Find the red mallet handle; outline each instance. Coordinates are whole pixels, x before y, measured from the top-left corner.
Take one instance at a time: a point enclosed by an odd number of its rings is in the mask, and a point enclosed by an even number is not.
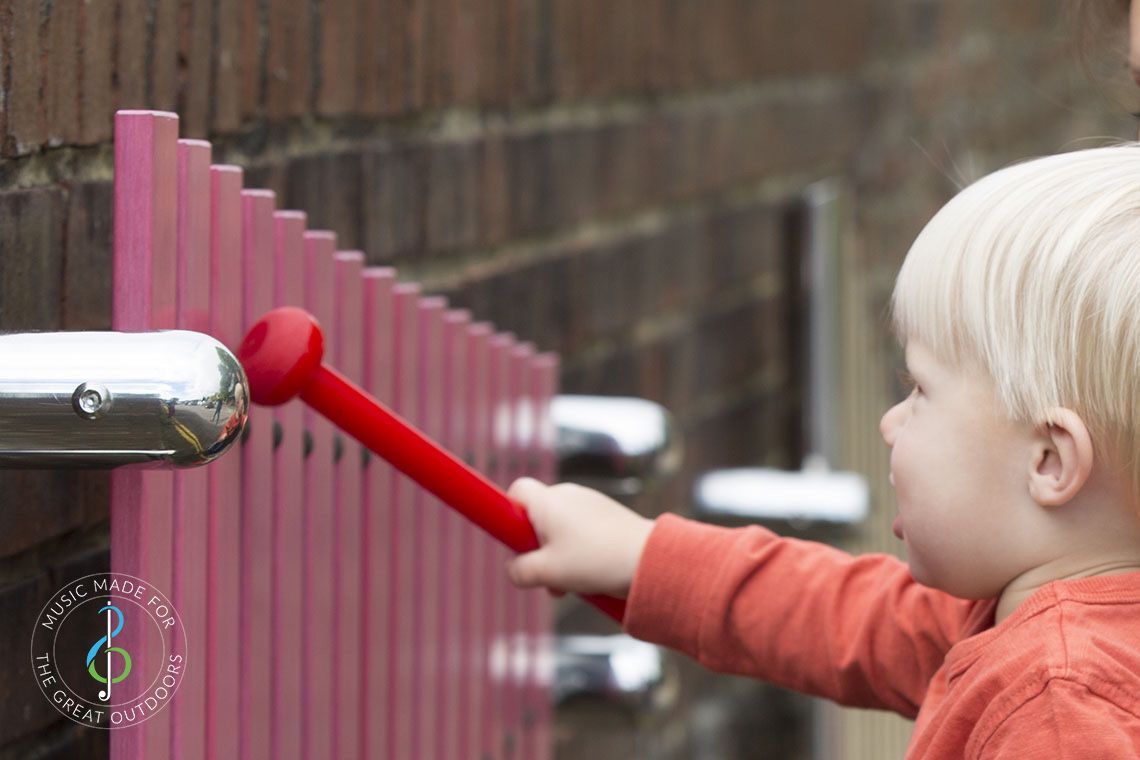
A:
[[[318,321],[304,309],[283,306],[267,313],[246,334],[237,353],[248,377],[252,402],[264,405],[280,405],[300,394],[302,400],[428,491],[514,551],[521,553],[539,549],[539,542],[524,508],[482,475],[424,435],[344,376],[322,363],[323,337]],[[625,600],[599,595],[586,595],[582,597],[619,623],[624,618]]]

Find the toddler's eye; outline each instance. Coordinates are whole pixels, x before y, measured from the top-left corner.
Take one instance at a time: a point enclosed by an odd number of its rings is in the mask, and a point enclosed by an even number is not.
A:
[[[905,369],[899,369],[897,373],[900,383],[911,393],[917,392],[921,394],[921,389],[918,385],[914,377]]]

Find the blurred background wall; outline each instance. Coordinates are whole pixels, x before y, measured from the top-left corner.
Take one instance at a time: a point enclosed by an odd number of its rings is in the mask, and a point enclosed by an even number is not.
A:
[[[351,247],[525,339],[563,354],[563,391],[646,396],[676,414],[687,442],[684,469],[666,486],[633,502],[642,513],[689,512],[692,478],[709,468],[751,464],[797,469],[805,452],[801,217],[805,188],[829,177],[844,194],[841,256],[843,335],[836,466],[864,473],[872,483],[873,515],[849,549],[900,552],[888,526],[895,511],[877,419],[896,398],[898,357],[882,318],[894,275],[915,233],[960,184],[1016,159],[1089,144],[1084,138],[1134,136],[1123,100],[1082,74],[1072,47],[1075,33],[1059,0],[88,0],[0,0],[0,330],[110,329],[112,118],[118,108],[157,108],[180,112],[183,136],[211,139],[215,161],[245,166],[248,186],[265,186]],[[587,706],[559,716],[559,758],[806,758],[821,724],[832,738],[825,757],[901,757],[912,724],[888,715],[827,707],[745,679],[710,674],[679,656],[680,687],[670,714],[653,722]],[[59,579],[108,567],[107,479],[104,473],[0,472],[0,651],[23,653],[35,614]],[[64,721],[22,678],[0,678],[0,757],[78,757],[105,753],[105,738]],[[560,608],[562,627],[590,626],[572,599]],[[1109,78],[1127,78],[1122,60],[1105,48]]]

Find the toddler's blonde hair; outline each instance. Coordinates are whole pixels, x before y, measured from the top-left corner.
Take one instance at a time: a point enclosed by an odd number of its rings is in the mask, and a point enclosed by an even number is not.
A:
[[[1053,155],[1023,162],[992,173],[962,190],[933,217],[914,242],[900,270],[890,304],[892,329],[902,344],[915,337],[951,366],[976,365],[993,379],[997,398],[1010,419],[1041,425],[1048,423],[1047,408],[1062,405],[1078,413],[1089,427],[1097,459],[1123,475],[1135,505],[1140,491],[1140,415],[1136,412],[1140,397],[1140,142]]]

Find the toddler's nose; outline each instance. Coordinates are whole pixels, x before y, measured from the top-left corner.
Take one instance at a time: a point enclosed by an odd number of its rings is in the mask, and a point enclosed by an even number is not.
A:
[[[905,400],[887,410],[883,415],[880,422],[880,432],[885,442],[889,446],[893,448],[905,402]]]

